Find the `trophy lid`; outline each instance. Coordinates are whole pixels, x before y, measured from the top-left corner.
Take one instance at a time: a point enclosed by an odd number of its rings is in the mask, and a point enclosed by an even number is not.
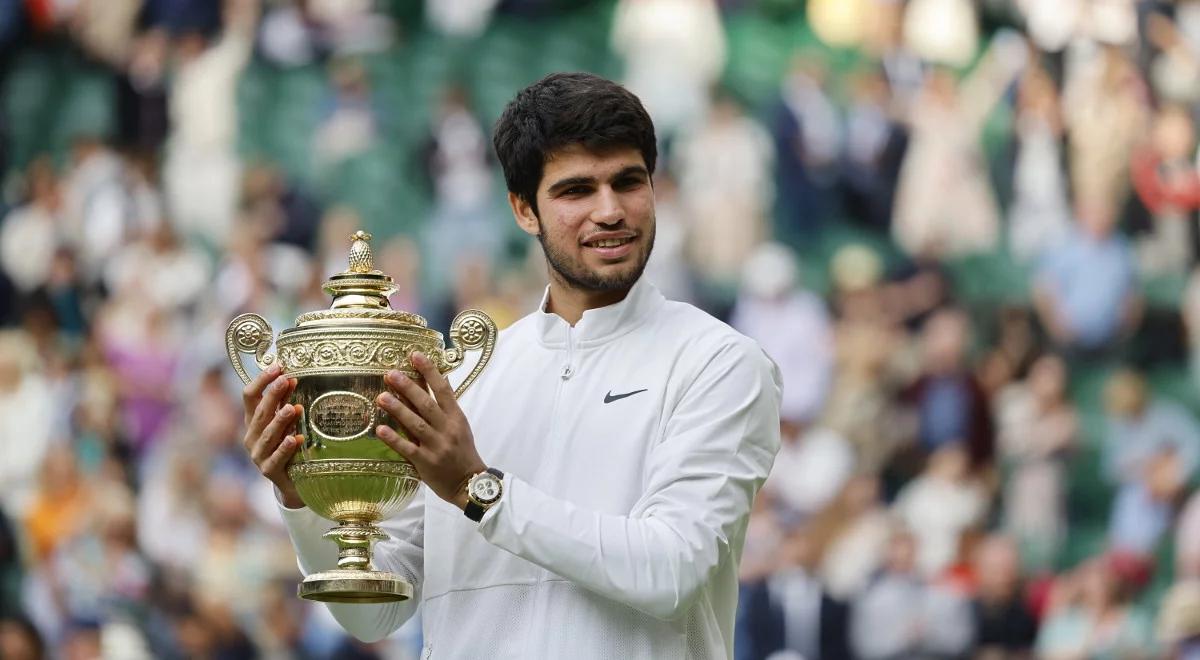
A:
[[[333,276],[323,284],[323,290],[334,298],[330,309],[301,314],[296,320],[296,326],[379,324],[391,327],[398,325],[427,327],[427,321],[419,315],[392,308],[387,297],[397,289],[391,277],[374,268],[370,243],[372,235],[359,229],[350,238],[349,265],[348,269]]]

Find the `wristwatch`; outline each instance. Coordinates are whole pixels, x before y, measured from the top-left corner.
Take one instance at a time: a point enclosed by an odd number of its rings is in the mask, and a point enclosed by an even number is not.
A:
[[[463,513],[474,522],[480,522],[486,511],[500,500],[503,492],[503,482],[504,474],[498,469],[489,467],[485,471],[473,475],[468,482],[467,487],[468,500]]]

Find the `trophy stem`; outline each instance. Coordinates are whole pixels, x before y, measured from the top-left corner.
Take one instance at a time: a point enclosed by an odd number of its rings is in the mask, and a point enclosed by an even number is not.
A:
[[[413,586],[403,577],[397,574],[373,570],[371,566],[372,544],[377,540],[384,539],[388,536],[374,523],[356,519],[338,521],[339,525],[322,535],[338,544],[339,554],[336,569],[310,575],[303,580],[297,594],[304,599],[326,602],[351,603],[383,603],[407,600],[413,596]]]
[[[387,535],[376,525],[355,520],[340,521],[338,526],[325,533],[324,537],[332,540],[339,548],[338,564],[338,569],[367,571],[371,571],[372,545],[376,540],[386,539]]]

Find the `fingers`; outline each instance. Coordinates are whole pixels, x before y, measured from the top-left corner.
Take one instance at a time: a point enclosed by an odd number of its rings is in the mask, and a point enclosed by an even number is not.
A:
[[[424,418],[391,393],[385,392],[377,396],[377,404],[397,421],[410,437],[419,443],[424,443],[434,440],[436,429]]]
[[[403,398],[416,413],[432,426],[436,428],[443,428],[446,417],[443,410],[427,391],[413,380],[396,369],[388,373],[386,377],[387,384],[392,387],[399,396]]]
[[[246,424],[248,424],[256,408],[265,388],[281,373],[281,364],[276,362],[263,371],[250,383],[245,386],[242,393]]]
[[[379,425],[376,430],[376,434],[383,442],[406,458],[415,465],[424,460],[425,458],[421,447],[406,438],[387,425]]]
[[[256,464],[260,464],[273,453],[295,423],[298,416],[298,405],[286,405],[279,408],[254,442],[254,446],[250,450],[251,458]]]
[[[283,473],[288,463],[297,450],[302,445],[303,435],[289,435],[284,437],[269,455],[258,464],[262,474],[269,476]]]
[[[256,406],[253,415],[247,425],[247,437],[252,438],[261,434],[264,427],[271,421],[272,417],[294,390],[297,383],[296,379],[290,379],[283,375],[278,375],[265,389],[260,400]]]
[[[444,375],[438,369],[435,362],[420,352],[414,352],[410,357],[411,363],[423,377],[436,398],[437,404],[443,412],[450,413],[458,409],[457,401],[453,389]]]

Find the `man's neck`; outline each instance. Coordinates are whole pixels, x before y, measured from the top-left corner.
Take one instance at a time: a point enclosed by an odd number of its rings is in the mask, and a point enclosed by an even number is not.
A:
[[[576,325],[585,311],[611,305],[621,301],[628,295],[630,289],[625,289],[614,291],[596,291],[582,290],[568,285],[552,275],[549,286],[549,296],[545,311],[556,314],[565,320],[572,327]]]

